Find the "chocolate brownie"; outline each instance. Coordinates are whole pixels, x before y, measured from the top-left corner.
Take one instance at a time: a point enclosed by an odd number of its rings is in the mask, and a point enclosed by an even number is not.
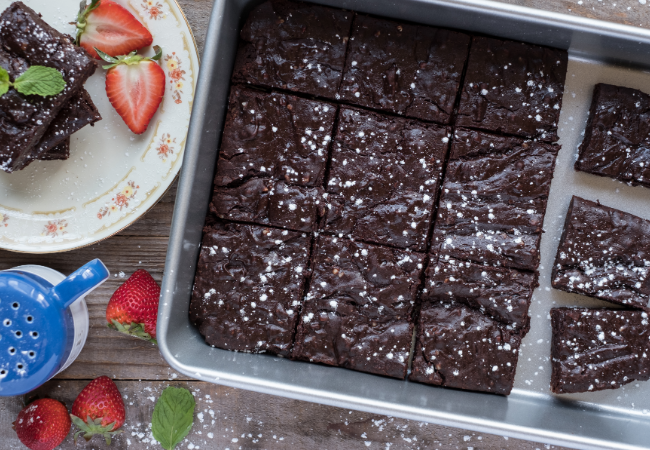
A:
[[[49,126],[61,109],[82,87],[87,78],[95,72],[96,62],[81,48],[74,45],[69,38],[60,33],[43,21],[38,14],[21,2],[15,2],[0,15],[0,46],[10,58],[16,57],[24,59],[28,65],[40,65],[55,68],[61,72],[66,83],[64,90],[56,96],[44,98],[40,97],[26,98],[12,89],[0,98],[0,169],[9,172],[22,169],[30,162],[31,148],[40,141]]]
[[[585,295],[614,303],[650,311],[648,304],[650,294],[650,221],[606,206],[574,196],[570,205],[552,273],[552,286],[557,289]]]
[[[210,210],[221,218],[232,220],[250,222],[265,225],[273,225],[284,228],[300,231],[311,231],[315,227],[318,209],[323,207],[322,200],[322,188],[309,188],[289,185],[283,181],[277,181],[265,178],[253,178],[239,186],[231,188],[216,188],[210,206]]]
[[[439,303],[425,303],[420,313],[417,339],[410,380],[434,385],[506,395],[510,393],[513,386],[521,337],[498,322],[479,312],[463,305],[446,305]]]
[[[311,224],[315,222],[317,199],[322,193],[322,186],[328,155],[330,141],[336,115],[336,106],[325,102],[308,100],[278,93],[267,93],[234,85],[231,93],[215,180],[215,191],[212,210],[224,219],[234,219],[291,228],[299,230],[311,230]],[[268,198],[276,193],[282,193],[282,198]]]
[[[449,125],[454,105],[458,94],[461,76],[468,53],[470,39],[468,35],[453,31],[357,15],[354,22],[343,79],[339,92],[341,99],[358,105]]]
[[[462,90],[456,125],[460,126],[500,132],[550,142],[558,141],[557,131],[568,61],[567,51],[518,42],[484,37],[474,37],[472,41],[467,70]]]
[[[51,150],[62,143],[72,135],[87,125],[92,125],[102,119],[88,92],[83,88],[80,93],[71,99],[62,109],[57,117],[53,120],[45,134],[39,143],[32,151],[32,155],[40,155],[38,159],[44,160],[61,159],[68,159],[56,157],[62,154]]]
[[[433,257],[427,269],[425,284],[421,297],[423,302],[432,303],[461,303],[479,311],[524,336],[530,328],[530,320],[528,313],[534,289],[538,286],[536,273],[523,272],[515,269],[489,267],[468,262],[456,261],[452,259],[437,261],[437,257]]]
[[[525,141],[518,138],[497,136],[481,132],[457,128],[443,185],[433,239],[432,252],[456,259],[473,261],[478,263],[530,270],[536,270],[539,264],[539,247],[547,201],[559,146],[533,141]]]
[[[314,258],[312,279],[302,312],[292,356],[294,358],[404,379],[406,375],[411,344],[413,327],[411,316],[416,298],[424,255],[407,251],[383,247],[321,235]]]
[[[647,313],[642,311],[603,309],[571,308],[551,308],[552,341],[551,354],[552,371],[551,380],[551,390],[556,394],[584,392],[618,388],[633,381],[645,381],[650,379],[650,350],[649,346],[650,330]]]
[[[252,352],[265,352],[285,356],[289,356],[296,323],[299,313],[308,265],[310,246],[310,237],[301,233],[249,225],[216,222],[208,223],[205,227],[190,308],[190,318],[196,325],[208,344],[223,349]]]
[[[66,160],[70,157],[70,152],[71,138],[67,136],[63,141],[53,148],[39,157],[40,160],[45,160],[49,161],[54,160]]]
[[[650,96],[638,90],[605,84],[596,84],[584,139],[579,150],[579,156],[575,164],[575,170],[616,179],[629,184],[650,187]]]
[[[247,83],[284,89],[334,99],[340,83],[344,67],[346,50],[353,14],[352,12],[307,3],[282,0],[271,0],[262,4],[251,12],[240,34],[241,39],[232,78],[233,82]]]
[[[325,211],[323,231],[347,235],[366,241],[420,251],[426,249],[426,240],[446,155],[449,145],[449,130],[445,127],[345,107],[341,107],[336,135],[333,147],[329,179],[326,186],[328,207]]]

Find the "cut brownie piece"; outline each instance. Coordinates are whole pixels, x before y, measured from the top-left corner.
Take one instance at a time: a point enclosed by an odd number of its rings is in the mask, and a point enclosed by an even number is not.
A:
[[[579,151],[579,157],[575,164],[576,170],[602,176],[610,177],[632,185],[642,185],[650,188],[650,96],[638,90],[598,83],[595,88],[588,122],[585,133],[585,137]]]
[[[310,248],[310,237],[305,234],[257,226],[215,222],[205,227],[190,308],[190,319],[195,323],[209,345],[230,350],[254,352],[265,352],[285,356],[289,355],[301,303]]]
[[[31,148],[40,141],[52,121],[69,99],[79,91],[88,77],[95,72],[96,62],[81,48],[74,45],[69,38],[60,33],[43,21],[37,13],[20,2],[15,2],[0,15],[0,43],[4,53],[0,59],[9,59],[9,65],[14,67],[25,65],[14,61],[15,57],[24,60],[25,64],[51,67],[60,71],[66,83],[63,92],[53,97],[44,98],[38,97],[27,99],[12,89],[0,98],[0,169],[9,172],[22,169],[30,162]],[[9,78],[15,80],[15,72]]]
[[[288,185],[286,182],[263,178],[253,178],[239,186],[225,189],[216,187],[210,206],[210,210],[219,217],[232,220],[251,222],[266,225],[273,225],[284,228],[300,231],[312,231],[315,225],[318,208],[322,208],[322,189]]]
[[[507,326],[508,328],[517,332],[523,337],[528,331],[530,327],[530,320],[528,313],[534,289],[538,286],[537,279],[537,274],[512,269],[489,267],[468,262],[461,262],[453,260],[439,261],[434,256],[426,272],[425,287],[422,294],[422,301],[429,303],[461,303],[476,309]]]
[[[558,141],[557,131],[568,61],[567,51],[518,42],[484,37],[473,37],[456,125],[500,132],[550,142]]]
[[[649,346],[650,330],[647,313],[642,311],[576,308],[551,308],[552,341],[551,354],[552,371],[551,380],[551,390],[558,394],[614,389],[635,381],[645,381],[650,379],[650,350]]]
[[[322,185],[336,112],[336,106],[325,102],[314,101],[277,93],[269,93],[233,86],[217,168],[212,209],[219,217],[309,231],[316,220],[316,206],[322,193]]]
[[[60,151],[56,152],[50,152],[56,147],[82,128],[90,124],[91,125],[102,119],[88,92],[83,88],[80,93],[71,99],[62,109],[59,114],[54,120],[39,143],[32,151],[32,155],[41,155],[37,158],[42,160],[63,159],[68,158],[59,158],[62,154]]]
[[[636,216],[574,196],[570,205],[552,274],[552,286],[557,289],[589,296],[614,303],[647,310],[650,296],[650,222]]]
[[[232,78],[233,82],[240,82],[285,89],[334,99],[340,83],[344,67],[346,50],[353,14],[352,12],[306,3],[281,0],[272,0],[264,3],[252,11],[240,33],[241,39]]]
[[[328,207],[325,211],[324,230],[333,233],[340,233],[367,241],[420,251],[425,251],[426,239],[446,154],[449,146],[448,128],[431,124],[342,107],[339,114],[339,122],[334,144],[328,184]]]
[[[355,19],[344,74],[339,93],[341,98],[349,102],[372,108],[449,125],[451,115],[458,92],[462,73],[469,49],[470,36],[458,32],[357,15]]]
[[[530,270],[536,270],[539,264],[539,246],[549,192],[559,146],[457,128],[443,185],[433,239],[432,252],[456,259],[473,261],[478,263]]]
[[[50,150],[39,157],[40,160],[45,160],[49,161],[56,160],[66,160],[70,157],[70,152],[71,138],[67,137],[59,144]]]
[[[427,304],[422,307],[419,322],[417,339],[410,380],[434,385],[506,395],[512,391],[518,358],[521,337],[498,322],[479,312],[463,305]]]
[[[314,258],[313,274],[298,328],[293,354],[294,358],[404,379],[406,375],[413,328],[411,316],[417,293],[424,255],[411,252],[329,237],[321,235]]]

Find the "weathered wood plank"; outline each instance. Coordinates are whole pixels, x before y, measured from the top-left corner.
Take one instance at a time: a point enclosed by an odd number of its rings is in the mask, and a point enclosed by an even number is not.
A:
[[[494,450],[506,448],[521,450],[541,449],[544,445],[496,436],[453,429],[445,427],[286,399],[199,382],[173,382],[172,385],[186,387],[194,393],[197,405],[193,430],[178,449],[282,449],[286,448],[343,450],[352,449],[469,449]],[[115,438],[110,448],[136,450],[162,448],[153,442],[149,426],[155,401],[169,382],[149,382],[145,387],[139,382],[118,381],[117,384],[124,398],[126,407],[126,421],[123,433]],[[20,448],[19,442],[8,424],[14,420],[22,405],[22,399],[0,400],[0,439],[3,443],[2,448]],[[53,381],[38,390],[38,394],[62,400],[69,407],[88,381]],[[97,436],[87,444],[82,440],[74,447],[71,433],[60,449],[106,448],[104,442]]]

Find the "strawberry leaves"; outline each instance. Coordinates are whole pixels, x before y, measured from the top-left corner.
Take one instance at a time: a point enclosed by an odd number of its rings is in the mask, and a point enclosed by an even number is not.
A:
[[[145,340],[157,345],[157,340],[153,338],[150,334],[145,331],[145,325],[140,323],[135,323],[123,324],[114,319],[112,319],[111,323],[108,324],[108,327],[115,330],[125,334]]]
[[[88,6],[86,0],[82,0],[80,6],[80,12],[79,12],[76,24],[77,31],[75,43],[79,46],[81,36],[84,32],[87,25],[87,16],[100,5],[100,0],[93,0]]]
[[[152,432],[154,437],[161,445],[166,450],[173,450],[187,435],[193,426],[195,403],[193,395],[186,389],[182,388],[168,387],[162,393],[155,406],[152,418]]]
[[[102,435],[105,439],[107,445],[110,445],[112,436],[122,433],[122,430],[112,431],[115,426],[116,422],[113,422],[105,426],[101,425],[103,419],[99,417],[94,420],[88,414],[86,422],[77,416],[71,414],[70,417],[72,421],[79,429],[74,435],[74,440],[75,444],[80,434],[84,433],[84,439],[88,441],[96,434]]]
[[[5,94],[11,86],[22,95],[36,95],[44,97],[53,96],[57,95],[65,89],[66,83],[59,71],[51,67],[39,66],[35,65],[30,67],[12,83],[6,70],[0,67],[0,96]]]
[[[153,48],[156,53],[151,57],[145,57],[138,55],[136,51],[134,51],[128,55],[114,57],[107,54],[96,48],[95,49],[101,59],[110,64],[102,66],[104,67],[102,68],[108,70],[121,64],[132,65],[138,64],[143,61],[159,61],[162,56],[162,48],[156,45]]]

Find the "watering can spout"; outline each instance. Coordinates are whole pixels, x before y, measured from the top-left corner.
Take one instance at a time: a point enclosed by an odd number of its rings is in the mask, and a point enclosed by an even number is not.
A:
[[[73,303],[79,298],[89,293],[100,285],[108,278],[110,274],[108,270],[101,260],[96,259],[81,267],[65,279],[51,289],[52,298],[65,308],[69,307]]]

